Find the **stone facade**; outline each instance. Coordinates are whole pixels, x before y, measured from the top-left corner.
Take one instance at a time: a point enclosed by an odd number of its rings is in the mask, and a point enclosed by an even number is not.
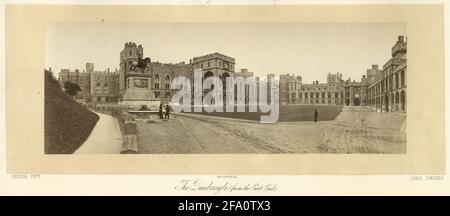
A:
[[[189,63],[182,62],[177,64],[169,63],[152,62],[150,58],[144,58],[144,51],[143,47],[132,42],[127,42],[120,54],[119,71],[110,72],[109,70],[102,72],[95,72],[93,63],[86,63],[86,71],[80,72],[79,70],[71,71],[62,68],[59,78],[61,83],[69,81],[79,84],[82,90],[76,97],[87,102],[102,103],[114,103],[122,101],[152,101],[157,103],[170,101],[176,90],[170,89],[170,83],[175,77],[182,76],[187,77],[193,83],[194,69],[201,68],[203,72],[203,79],[213,76],[221,78],[225,87],[225,77],[238,77],[247,78],[255,75],[244,68],[239,72],[235,72],[235,59],[219,53],[214,53],[192,58]],[[279,81],[279,99],[281,104],[302,104],[348,106],[367,106],[374,110],[381,112],[406,112],[406,39],[399,35],[398,40],[391,50],[392,58],[384,64],[383,68],[379,69],[377,65],[373,65],[359,81],[348,79],[344,81],[342,73],[328,73],[326,83],[313,82],[308,84],[302,84],[302,76],[287,74],[281,75]],[[249,85],[245,85],[246,104],[248,103]],[[272,73],[266,78],[275,77]],[[223,95],[225,100],[227,92],[224,91]],[[141,67],[137,67],[140,63],[145,65]],[[270,87],[267,93],[270,97]],[[205,90],[204,94],[209,91]]]
[[[316,80],[311,84],[302,84],[302,80],[300,76],[290,75],[280,75],[280,102],[283,104],[306,104],[327,105],[366,106],[379,112],[401,112],[406,113],[406,80],[407,44],[404,36],[399,36],[397,41],[391,50],[392,58],[384,64],[383,68],[379,70],[378,65],[374,65],[366,71],[366,75],[363,75],[359,82],[353,81],[350,78],[344,81],[341,73],[331,74],[327,74],[327,83],[320,83]]]
[[[373,66],[371,70],[366,71],[372,75],[368,87],[368,105],[370,108],[379,112],[401,112],[406,113],[407,109],[406,107],[407,79],[407,42],[403,36],[399,36],[396,44],[392,47],[391,52],[392,58],[384,64],[382,70],[378,70],[378,67]]]
[[[90,96],[91,91],[90,78],[90,73],[85,72],[85,71],[81,72],[77,69],[73,71],[71,71],[68,69],[61,69],[61,71],[59,74],[59,81],[62,87],[66,81],[71,81],[69,82],[75,83],[79,85],[81,90],[75,97],[78,100],[84,102],[89,102],[91,97]]]
[[[302,79],[300,76],[290,75],[289,74],[280,76],[280,103],[285,104],[303,104],[326,105],[337,105],[364,106],[366,101],[366,78],[364,74],[360,82],[352,81],[349,79],[344,81],[342,78],[342,74],[338,73],[333,74],[329,73],[327,76],[327,83],[319,83],[319,81],[314,81],[309,84],[302,84]]]
[[[61,69],[61,72],[59,74],[59,81],[63,87],[63,84],[68,81],[78,84],[82,90],[74,97],[78,100],[82,102],[105,103],[113,103],[117,101],[118,91],[118,81],[117,83],[118,75],[117,70],[114,72],[110,72],[109,69],[106,71],[94,71],[94,63],[86,63],[86,69],[81,72],[77,69],[71,71],[68,69]]]
[[[91,102],[98,103],[113,103],[117,102],[118,88],[118,74],[117,70],[114,72],[110,72],[109,70],[100,72],[96,71],[89,74],[91,74],[90,78],[91,82]]]

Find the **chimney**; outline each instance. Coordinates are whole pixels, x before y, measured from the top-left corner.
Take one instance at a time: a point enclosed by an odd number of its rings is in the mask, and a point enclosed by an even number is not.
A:
[[[52,68],[50,67],[49,66],[49,71],[52,72]]]

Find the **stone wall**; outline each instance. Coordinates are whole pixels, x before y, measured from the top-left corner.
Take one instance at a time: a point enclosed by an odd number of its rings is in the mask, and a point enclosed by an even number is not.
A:
[[[111,115],[117,119],[122,134],[123,140],[121,154],[134,154],[138,153],[139,144],[138,141],[138,132],[136,123],[134,117],[129,113],[127,109],[116,105],[102,104],[87,104],[88,108],[100,113]]]

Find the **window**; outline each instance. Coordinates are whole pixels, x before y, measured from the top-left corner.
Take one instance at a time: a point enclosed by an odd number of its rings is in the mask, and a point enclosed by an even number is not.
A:
[[[316,92],[316,96],[314,97],[319,98],[320,97],[318,92],[317,94]]]
[[[170,98],[170,94],[171,96],[170,92],[165,92],[165,98]]]
[[[395,87],[398,88],[399,88],[399,78],[398,74],[399,76],[398,72],[395,76]]]
[[[165,89],[170,89],[170,77],[168,74],[165,78]]]
[[[155,92],[155,98],[160,98],[160,92]]]
[[[155,76],[155,89],[159,89],[159,85],[160,81],[159,76],[157,73]],[[155,94],[156,96],[156,93]]]
[[[405,81],[404,70],[402,70],[401,73],[401,86],[403,87],[405,85]]]
[[[338,98],[339,97],[339,93],[337,92],[335,92],[335,98]]]

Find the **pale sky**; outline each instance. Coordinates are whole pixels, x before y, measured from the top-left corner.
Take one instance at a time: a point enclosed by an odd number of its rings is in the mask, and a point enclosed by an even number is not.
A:
[[[358,81],[361,77],[372,64],[377,64],[381,67],[390,57],[390,52],[397,39],[397,35],[406,35],[406,27],[405,23],[342,24],[338,23],[320,24],[290,23],[138,23],[134,24],[110,23],[59,23],[49,25],[46,32],[45,51],[45,68],[51,67],[57,77],[61,68],[76,69],[84,70],[86,62],[93,62],[96,70],[101,70],[119,68],[120,51],[124,48],[124,44],[131,41],[143,45],[145,57],[150,57],[152,61],[167,63],[187,62],[194,57],[216,52],[235,58],[236,62],[236,73],[242,68],[246,68],[257,76],[264,76],[270,73],[278,75],[288,73],[302,76],[304,83],[310,83],[314,80],[326,82],[326,74],[339,72],[343,74],[344,79],[350,77]]]

